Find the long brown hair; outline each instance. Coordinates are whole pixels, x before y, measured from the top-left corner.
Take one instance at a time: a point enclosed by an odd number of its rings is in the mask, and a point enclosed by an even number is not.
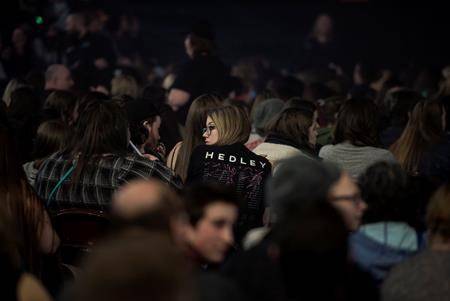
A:
[[[419,165],[425,151],[442,140],[444,135],[443,118],[444,109],[441,103],[437,101],[429,101],[423,100],[416,104],[407,124],[401,136],[390,148],[391,151],[398,161],[404,170],[411,174],[417,174]]]
[[[204,94],[194,100],[189,109],[186,121],[185,132],[184,138],[179,151],[175,165],[175,173],[179,175],[184,180],[186,179],[188,166],[189,166],[190,157],[194,148],[203,143],[202,130],[205,126],[207,117],[207,112],[211,109],[219,107],[223,100],[218,96],[210,94]]]
[[[18,160],[14,142],[9,129],[6,125],[0,123],[0,199],[2,203],[0,207],[2,214],[10,217],[12,222],[14,236],[16,240],[17,248],[18,253],[24,264],[26,270],[39,276],[41,269],[41,264],[39,248],[40,237],[44,224],[45,209],[43,205],[28,182],[24,172]]]
[[[77,161],[71,184],[72,188],[80,179],[82,174],[94,165],[93,162],[104,154],[126,154],[129,139],[128,134],[128,121],[125,110],[117,102],[110,100],[105,100],[93,99],[91,102],[87,103],[82,111],[81,111],[74,130],[72,140],[64,152],[69,154],[73,159]]]
[[[314,147],[309,143],[309,129],[312,125],[314,121],[314,112],[309,110],[296,108],[287,108],[280,113],[269,123],[268,128],[269,135],[272,134],[278,135],[293,142],[300,147],[313,151]]]

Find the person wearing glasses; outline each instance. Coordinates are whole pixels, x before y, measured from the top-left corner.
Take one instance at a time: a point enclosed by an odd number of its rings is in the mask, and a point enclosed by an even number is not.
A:
[[[189,185],[196,182],[216,182],[234,187],[245,201],[240,206],[235,236],[238,243],[248,230],[258,227],[263,226],[263,214],[265,209],[264,198],[264,190],[265,182],[271,173],[271,165],[268,160],[249,151],[244,144],[248,139],[251,129],[248,113],[238,107],[230,105],[210,110],[208,113],[203,134],[205,145],[201,145],[194,149],[190,161],[186,183]]]

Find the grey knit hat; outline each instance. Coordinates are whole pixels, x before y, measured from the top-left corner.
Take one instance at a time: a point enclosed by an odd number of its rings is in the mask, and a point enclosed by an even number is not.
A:
[[[269,99],[265,100],[259,104],[255,108],[253,114],[253,125],[256,130],[258,134],[264,136],[264,131],[267,124],[275,115],[282,111],[284,104],[282,100],[274,98],[275,99]]]
[[[287,218],[319,202],[326,202],[330,187],[341,177],[341,172],[338,167],[332,164],[320,161],[303,156],[298,156],[283,161],[279,164],[276,172],[272,178],[268,180],[266,190],[266,200],[277,220]]]

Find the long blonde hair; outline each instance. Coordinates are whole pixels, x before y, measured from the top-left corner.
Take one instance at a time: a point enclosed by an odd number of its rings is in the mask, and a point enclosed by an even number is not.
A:
[[[416,104],[407,124],[401,136],[390,148],[390,150],[396,158],[404,170],[415,176],[418,172],[419,165],[425,151],[443,139],[444,134],[443,119],[444,109],[442,104],[437,101],[429,101],[423,100]]]
[[[208,115],[212,120],[215,124],[218,131],[218,138],[217,145],[230,145],[236,143],[246,143],[249,137],[251,130],[251,125],[248,114],[245,110],[233,105],[228,105],[223,107],[212,110],[208,112]]]

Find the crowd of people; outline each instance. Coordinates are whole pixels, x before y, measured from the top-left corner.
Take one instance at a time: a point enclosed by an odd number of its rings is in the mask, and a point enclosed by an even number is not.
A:
[[[184,41],[188,61],[176,68],[151,65],[140,50],[139,19],[128,15],[119,16],[117,27],[107,31],[108,18],[102,10],[61,13],[61,6],[49,6],[48,14],[59,8],[45,38],[32,37],[25,23],[12,31],[11,46],[1,49],[0,74],[4,89],[0,111],[0,243],[3,300],[419,300],[444,300],[450,296],[450,137],[448,116],[450,101],[450,67],[443,66],[441,78],[421,84],[424,73],[406,75],[399,71],[375,68],[364,62],[356,62],[350,77],[337,62],[332,17],[320,14],[305,43],[308,64],[289,74],[272,68],[266,58],[245,58],[228,68],[217,55],[214,30],[202,21],[191,28]],[[63,227],[64,213],[76,211],[81,216],[102,218],[105,232],[77,250],[78,257],[67,256],[72,237],[65,231],[73,231],[81,238],[100,233],[93,219],[79,227]]]

